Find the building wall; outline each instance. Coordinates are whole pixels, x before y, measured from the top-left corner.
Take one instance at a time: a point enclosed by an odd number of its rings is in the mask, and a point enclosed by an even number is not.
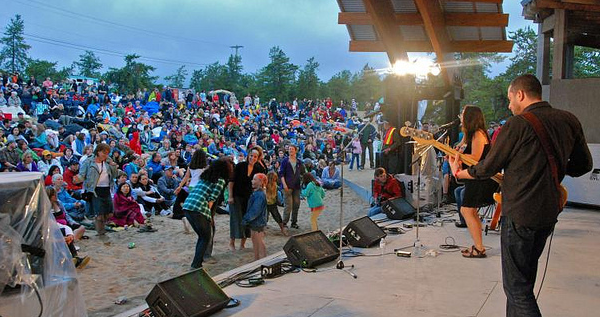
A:
[[[588,78],[586,79],[568,79],[552,80],[550,86],[544,86],[543,93],[544,100],[548,100],[552,106],[561,109],[566,110],[576,115],[582,124],[586,139],[588,143],[600,143],[600,78]]]

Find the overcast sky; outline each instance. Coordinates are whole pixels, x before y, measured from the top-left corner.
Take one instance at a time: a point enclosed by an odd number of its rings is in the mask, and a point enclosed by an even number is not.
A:
[[[340,11],[336,0],[211,0],[54,0],[50,1],[32,0],[11,0],[5,2],[0,13],[0,27],[4,28],[15,14],[21,14],[25,22],[26,42],[33,47],[29,51],[30,57],[58,62],[59,66],[66,66],[78,59],[85,49],[94,51],[100,58],[105,72],[110,67],[122,67],[124,54],[135,53],[145,58],[140,61],[157,67],[153,75],[160,76],[161,80],[184,64],[188,70],[188,80],[193,70],[202,68],[207,64],[216,62],[225,63],[234,50],[229,46],[242,45],[239,50],[245,72],[254,72],[269,63],[268,53],[270,48],[277,45],[284,51],[293,63],[302,67],[309,58],[314,56],[320,66],[318,74],[321,80],[328,81],[333,75],[342,70],[358,71],[367,63],[376,68],[387,68],[389,64],[386,53],[354,53],[348,51],[349,35],[345,25],[337,25],[337,15]],[[534,24],[522,18],[520,1],[507,0],[504,5],[503,11],[510,14],[508,32]],[[493,75],[505,70],[505,64],[494,66]]]

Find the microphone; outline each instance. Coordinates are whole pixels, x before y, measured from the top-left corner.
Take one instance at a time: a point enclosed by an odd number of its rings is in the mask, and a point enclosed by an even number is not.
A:
[[[451,122],[442,125],[437,129],[441,130],[445,130],[449,129],[455,125],[461,124],[460,123],[460,119],[457,118]]]

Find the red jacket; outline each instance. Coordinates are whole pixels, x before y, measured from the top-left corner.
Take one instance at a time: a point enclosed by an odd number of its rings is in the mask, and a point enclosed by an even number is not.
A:
[[[73,179],[75,175],[69,168],[65,168],[65,170],[63,174],[63,179],[67,184],[67,190],[78,190],[82,189],[82,185],[83,183],[78,184],[74,184],[73,181]]]
[[[382,184],[378,181],[374,181],[373,188],[373,198],[377,201],[383,201],[395,198],[403,197],[399,181],[390,175],[388,174],[385,184]]]

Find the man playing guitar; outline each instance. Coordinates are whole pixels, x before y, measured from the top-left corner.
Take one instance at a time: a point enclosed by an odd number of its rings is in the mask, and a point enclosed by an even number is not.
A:
[[[536,278],[538,260],[544,248],[548,236],[552,233],[562,206],[560,202],[559,183],[567,175],[574,177],[583,175],[592,169],[592,158],[585,139],[581,125],[577,118],[569,112],[553,108],[548,103],[541,100],[542,86],[534,75],[522,75],[513,80],[508,89],[509,108],[514,116],[508,119],[487,157],[477,164],[462,171],[458,155],[450,158],[453,175],[459,179],[487,179],[504,169],[503,192],[502,198],[503,214],[501,222],[501,243],[503,284],[507,299],[506,316],[541,316],[533,291]],[[538,129],[526,118],[530,112],[541,122],[546,133],[548,142],[538,136]],[[553,156],[546,155],[547,147],[542,143],[549,143]],[[556,162],[557,171],[552,169],[550,162]]]

